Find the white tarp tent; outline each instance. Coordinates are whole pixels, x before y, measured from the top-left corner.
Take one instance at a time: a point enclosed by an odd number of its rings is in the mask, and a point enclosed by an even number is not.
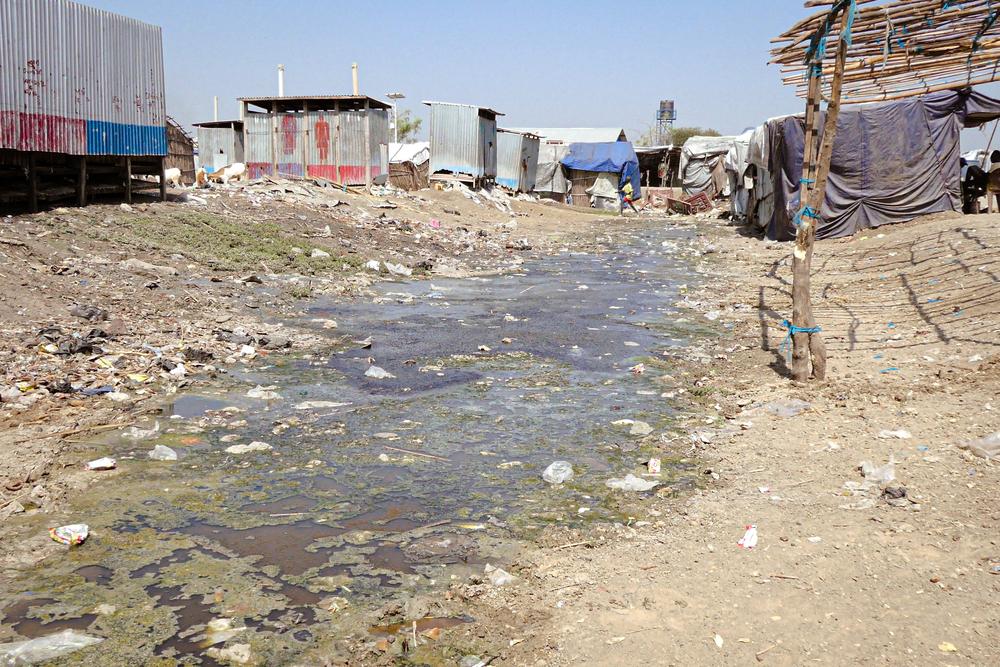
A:
[[[733,142],[723,161],[729,182],[730,201],[731,213],[734,219],[744,219],[749,201],[749,189],[743,177],[749,164],[749,157],[750,147],[754,134],[754,130],[749,130],[734,138]]]
[[[717,137],[693,136],[683,144],[679,167],[685,194],[692,195],[707,191],[710,197],[729,195],[729,185],[722,162],[736,138],[732,136]]]
[[[430,142],[416,142],[412,143],[389,143],[389,162],[398,164],[401,163],[410,162],[418,166],[423,164],[430,159]]]

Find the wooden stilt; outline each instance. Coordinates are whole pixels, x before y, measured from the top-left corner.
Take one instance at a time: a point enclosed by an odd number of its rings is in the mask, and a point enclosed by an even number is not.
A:
[[[166,169],[165,162],[166,164],[166,158],[161,158],[159,162],[160,182],[160,200],[164,203],[167,199],[167,185],[165,173]]]
[[[29,206],[30,212],[38,212],[39,208],[38,195],[37,166],[35,153],[28,153],[28,171],[27,175],[28,181]]]
[[[131,158],[126,156],[125,161],[125,195],[126,203],[131,204],[133,200],[132,193],[132,179]]]
[[[81,208],[87,205],[87,158],[84,156],[79,156],[79,165],[77,189],[77,194],[78,204]]]

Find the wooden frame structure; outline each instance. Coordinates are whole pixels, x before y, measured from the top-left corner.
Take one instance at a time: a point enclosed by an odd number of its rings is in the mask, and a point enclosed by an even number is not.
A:
[[[825,379],[826,350],[812,311],[810,292],[811,264],[817,225],[823,207],[840,105],[893,100],[1000,80],[1000,3],[984,0],[807,0],[805,8],[822,8],[775,39],[771,63],[781,65],[784,83],[795,86],[799,95],[806,98],[805,137],[800,208],[794,219],[797,229],[793,260],[793,320],[785,323],[792,341],[792,375],[795,380]],[[825,119],[820,129],[822,99],[828,101]]]

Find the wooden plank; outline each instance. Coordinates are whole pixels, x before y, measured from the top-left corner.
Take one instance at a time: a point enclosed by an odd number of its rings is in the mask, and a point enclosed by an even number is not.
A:
[[[159,166],[160,178],[159,190],[160,196],[160,200],[164,203],[167,199],[167,185],[165,173],[166,169],[166,158],[161,158]]]
[[[80,207],[85,207],[87,204],[87,160],[86,156],[80,156],[79,159],[77,185],[77,202]]]
[[[125,157],[125,202],[131,204],[133,200],[132,195],[132,164],[131,157]]]

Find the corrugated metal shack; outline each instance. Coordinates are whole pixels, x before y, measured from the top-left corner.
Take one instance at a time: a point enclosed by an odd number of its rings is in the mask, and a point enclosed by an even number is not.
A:
[[[172,118],[168,116],[167,123],[168,152],[165,162],[164,169],[176,168],[181,171],[181,182],[188,185],[193,184],[195,180],[194,139],[183,127]]]
[[[0,205],[38,207],[64,198],[74,198],[83,206],[91,195],[124,193],[130,201],[133,187],[148,187],[155,184],[131,179],[132,174],[161,175],[167,148],[161,27],[65,0],[0,0]]]
[[[198,166],[210,173],[229,164],[245,162],[244,147],[244,123],[238,120],[224,120],[222,121],[210,121],[194,124],[198,142]]]
[[[497,131],[496,118],[504,114],[488,108],[472,105],[430,101],[424,101],[430,108],[431,180],[459,180],[472,183],[473,187],[495,181],[497,174]]]
[[[241,119],[244,125],[244,141],[245,161],[251,179],[266,175],[298,178],[319,177],[344,185],[370,185],[374,182],[383,182],[388,178],[389,104],[366,96],[240,97]]]
[[[532,192],[535,186],[539,155],[539,136],[530,133],[513,131],[502,128],[498,130],[498,146],[497,183],[516,192]]]

